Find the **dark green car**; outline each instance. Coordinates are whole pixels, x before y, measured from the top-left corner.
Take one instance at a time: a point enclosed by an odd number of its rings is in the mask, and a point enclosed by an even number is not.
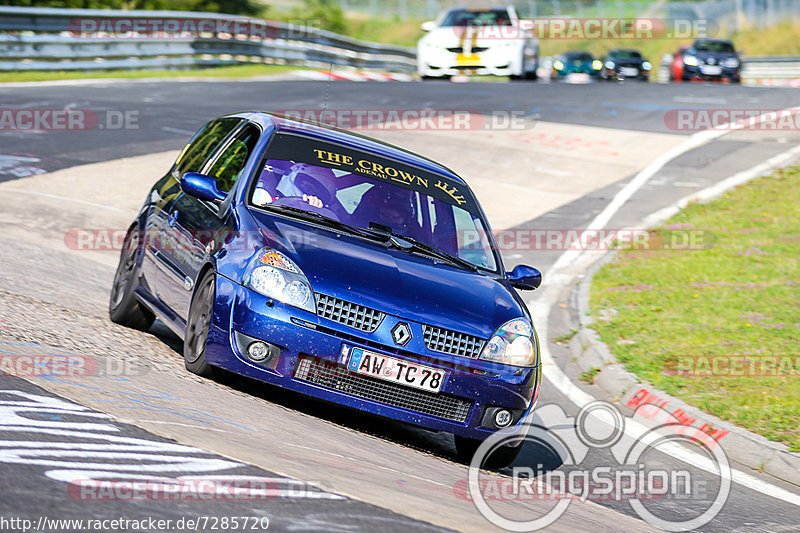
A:
[[[592,77],[599,77],[603,65],[599,59],[595,59],[590,53],[581,51],[576,51],[566,53],[556,57],[553,62],[552,78],[562,78],[572,74],[587,74]]]

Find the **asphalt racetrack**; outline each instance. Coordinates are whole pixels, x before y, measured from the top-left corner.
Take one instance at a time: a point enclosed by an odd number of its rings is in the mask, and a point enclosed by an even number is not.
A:
[[[396,143],[449,165],[472,185],[495,230],[582,229],[604,212],[608,228],[637,227],[647,215],[760,163],[785,157],[800,141],[798,130],[733,131],[689,145],[698,132],[673,122],[674,110],[776,110],[800,105],[798,90],[705,84],[596,83],[583,85],[532,83],[375,83],[291,81],[159,82],[101,82],[0,87],[2,109],[87,110],[98,120],[80,131],[0,131],[0,353],[5,357],[80,357],[108,371],[89,375],[0,375],[0,530],[22,531],[3,519],[31,520],[31,531],[77,530],[40,519],[171,519],[169,530],[186,530],[186,519],[204,519],[205,530],[227,517],[249,517],[257,527],[281,531],[497,531],[464,494],[468,468],[456,461],[452,438],[328,404],[226,374],[212,382],[184,371],[179,340],[158,322],[145,334],[113,325],[107,318],[108,293],[119,253],[101,245],[77,250],[65,236],[79,229],[126,229],[153,182],[164,174],[189,137],[211,117],[242,110],[467,110],[485,117],[514,117],[520,122],[463,129],[367,128],[363,133]],[[561,417],[567,428],[581,409],[575,392],[609,401],[602,389],[577,381],[578,371],[565,347],[551,341],[570,331],[569,291],[540,291],[524,294],[551,355],[539,402],[544,425]],[[731,467],[746,475],[736,478],[720,511],[701,531],[800,531],[799,488],[735,463]],[[264,489],[240,500],[136,499],[70,490],[75,479],[150,479],[156,475],[188,484],[203,478],[257,482]],[[658,529],[644,521],[627,500],[573,500],[548,531],[646,531]],[[682,500],[655,499],[644,504],[652,513],[671,519],[697,515],[720,488],[719,478],[672,454],[655,451],[643,458],[649,468],[689,472],[706,493]],[[566,271],[557,246],[544,249],[511,240],[502,247],[507,270],[520,263],[536,266],[545,274],[542,289]],[[570,471],[549,449],[530,441],[514,464],[541,472]],[[548,513],[553,501],[495,502],[496,512],[527,521]],[[606,448],[591,449],[580,465],[584,470],[616,463]],[[644,171],[649,173],[616,209],[603,212],[616,196]],[[157,531],[154,525],[128,526],[128,531]],[[487,473],[488,479],[504,480],[502,472]],[[569,388],[557,376],[572,378]]]

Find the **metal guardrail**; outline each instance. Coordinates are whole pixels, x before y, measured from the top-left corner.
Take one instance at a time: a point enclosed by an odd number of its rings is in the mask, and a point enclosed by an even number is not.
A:
[[[0,71],[21,70],[88,70],[182,68],[227,64],[272,63],[319,67],[331,65],[405,72],[415,71],[416,51],[411,48],[366,42],[318,29],[257,19],[212,13],[4,7],[0,5]],[[145,28],[145,31],[129,31],[123,36],[104,38],[102,31],[84,31],[94,26],[101,30],[104,22],[113,27]],[[201,27],[207,30],[190,32],[148,31],[165,27],[166,21],[178,28]]]

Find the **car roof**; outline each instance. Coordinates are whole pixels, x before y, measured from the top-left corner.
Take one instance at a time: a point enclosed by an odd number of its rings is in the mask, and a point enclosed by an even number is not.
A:
[[[696,39],[693,44],[704,43],[723,43],[733,45],[732,41],[723,39],[713,39],[703,38],[701,39]]]
[[[332,126],[311,121],[288,117],[275,113],[254,111],[229,115],[246,118],[263,126],[271,125],[278,132],[293,134],[328,142],[333,142],[351,148],[367,152],[408,164],[413,165],[425,170],[446,176],[462,184],[467,185],[465,181],[452,170],[430,159],[405,149],[380,140]]]
[[[458,6],[450,8],[444,11],[446,13],[457,11],[481,12],[507,10],[508,11],[511,6],[509,5],[496,5],[494,6],[478,7],[474,7]]]

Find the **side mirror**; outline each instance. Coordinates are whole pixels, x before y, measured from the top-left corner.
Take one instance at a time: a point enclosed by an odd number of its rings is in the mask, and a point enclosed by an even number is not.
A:
[[[538,269],[524,265],[517,265],[512,271],[507,274],[510,284],[514,287],[521,290],[534,290],[540,286],[542,279],[542,274]]]
[[[421,24],[421,29],[426,32],[432,31],[436,26],[435,22],[433,21],[426,21]]]
[[[181,189],[186,193],[201,200],[212,201],[221,201],[225,199],[227,195],[218,189],[216,180],[209,176],[194,172],[187,172],[182,177],[180,183]]]

